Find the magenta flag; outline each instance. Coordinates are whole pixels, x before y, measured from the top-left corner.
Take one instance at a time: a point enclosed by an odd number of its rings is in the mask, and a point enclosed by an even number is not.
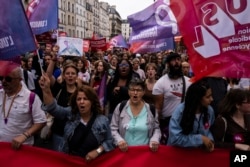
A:
[[[183,1],[175,0],[170,0],[170,6],[177,20],[179,28],[188,52],[190,62],[196,79],[206,76],[231,77],[233,78],[250,77],[250,72],[249,68],[250,60],[250,1],[246,0],[235,1],[231,0],[225,0],[221,1],[215,0],[187,0]]]
[[[58,0],[32,0],[29,4],[26,13],[30,23],[30,25],[34,34],[38,35],[51,30],[59,28],[58,27]]]

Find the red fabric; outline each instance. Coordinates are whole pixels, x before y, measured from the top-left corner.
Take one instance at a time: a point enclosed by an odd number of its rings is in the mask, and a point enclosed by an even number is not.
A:
[[[172,147],[164,146],[160,146],[159,150],[155,153],[151,152],[147,146],[130,147],[128,151],[124,153],[117,149],[110,152],[102,155],[93,161],[87,164],[83,158],[69,155],[39,148],[27,146],[23,146],[20,150],[16,151],[12,149],[10,143],[0,143],[0,149],[1,147],[0,156],[0,166],[7,167],[25,166],[26,167],[74,167],[78,166],[85,167],[89,166],[94,167],[100,166],[103,167],[129,167],[133,166],[144,167],[167,167],[165,166],[174,167],[206,167],[229,166],[229,150],[215,150],[210,153],[203,150],[197,149],[188,149]]]
[[[0,60],[0,65],[1,69],[0,72],[0,76],[5,76],[9,75],[9,73],[13,70],[18,67],[20,67],[20,63],[19,63],[20,61],[19,57],[16,58],[17,60],[16,63],[11,61],[4,61]],[[18,64],[17,61],[18,61],[19,61]]]
[[[178,0],[170,0],[170,7],[176,18],[180,32],[183,37],[183,40],[187,48],[188,53],[193,71],[197,79],[206,76],[233,77],[233,78],[250,77],[249,65],[250,61],[249,57],[250,51],[250,29],[249,31],[250,23],[250,18],[245,16],[250,13],[250,5],[249,1],[240,1],[236,4],[233,0],[228,1],[208,0],[186,0],[182,1]]]
[[[106,38],[98,38],[100,39],[90,40],[90,43],[91,51],[95,51],[99,50],[106,51]]]

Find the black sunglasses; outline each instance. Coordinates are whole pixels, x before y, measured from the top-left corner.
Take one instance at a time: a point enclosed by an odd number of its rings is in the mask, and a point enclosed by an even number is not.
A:
[[[9,82],[10,82],[14,79],[19,79],[17,78],[13,78],[9,76],[4,76],[6,77],[0,76],[0,81],[6,80],[4,81]]]

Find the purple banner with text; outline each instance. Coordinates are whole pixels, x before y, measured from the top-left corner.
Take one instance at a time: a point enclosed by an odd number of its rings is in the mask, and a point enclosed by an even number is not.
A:
[[[30,25],[34,34],[41,34],[44,32],[50,31],[50,30],[59,28],[58,27],[58,1],[56,0],[34,0],[29,3],[26,13],[28,18],[30,22]]]
[[[23,54],[29,51],[33,51],[36,50],[35,41],[31,30],[22,5],[21,1],[11,0],[0,0],[0,34],[0,60],[13,60],[20,56],[20,54]]]
[[[173,15],[172,11],[169,7],[169,3],[164,0],[159,0],[154,3],[145,9],[132,15],[128,16],[128,23],[129,21],[131,28],[132,26],[132,33],[130,36],[129,43],[133,43],[134,42],[151,40],[167,38],[173,37],[173,36],[178,34],[178,28],[175,16]]]
[[[134,53],[152,53],[165,50],[174,49],[174,38],[166,38],[168,39],[163,39],[148,41],[135,42],[131,44],[130,49],[131,52]]]

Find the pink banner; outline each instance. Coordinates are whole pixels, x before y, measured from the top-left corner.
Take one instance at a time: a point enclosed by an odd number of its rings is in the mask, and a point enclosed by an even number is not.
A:
[[[237,1],[231,0],[220,0],[222,1],[214,0],[187,0],[183,1],[175,0],[170,0],[170,7],[176,17],[178,25],[189,55],[192,68],[197,78],[200,78],[204,76],[235,77],[233,78],[246,77],[250,77],[249,62],[250,64],[250,19],[249,15],[250,11],[250,1],[246,0]],[[166,1],[164,5],[168,5]]]
[[[103,154],[92,162],[86,163],[84,159],[80,157],[75,156],[71,156],[66,154],[29,146],[24,146],[18,151],[11,149],[11,145],[8,143],[0,143],[0,149],[1,147],[0,156],[0,166],[7,167],[25,166],[26,167],[74,167],[78,166],[85,167],[89,166],[94,167],[100,166],[103,167],[129,167],[133,166],[144,167],[164,167],[168,166],[173,167],[181,167],[185,166],[196,167],[213,167],[218,166],[229,167],[229,150],[215,150],[210,153],[200,149],[185,148],[181,148],[164,146],[160,146],[159,150],[155,153],[151,152],[147,146],[129,147],[128,151],[124,153],[117,149],[114,150],[108,153]]]

